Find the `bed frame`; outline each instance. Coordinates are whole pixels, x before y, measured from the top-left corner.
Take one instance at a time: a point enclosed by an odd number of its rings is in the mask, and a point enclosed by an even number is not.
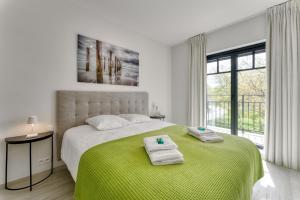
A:
[[[57,91],[56,95],[57,99],[56,126],[57,150],[57,157],[59,161],[61,158],[61,146],[64,133],[67,129],[84,124],[87,118],[103,114],[127,114],[127,113],[148,115],[149,104],[148,103],[148,92],[109,92],[87,91]]]

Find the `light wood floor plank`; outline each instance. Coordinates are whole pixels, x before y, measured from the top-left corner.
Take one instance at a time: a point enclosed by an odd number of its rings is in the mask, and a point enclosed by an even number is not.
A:
[[[296,171],[277,166],[267,162],[264,162],[264,168],[265,176],[256,183],[253,189],[253,200],[299,200],[300,196],[298,192],[299,188],[300,180],[300,172],[296,172]]]
[[[0,190],[0,200],[73,200],[74,186],[75,186],[74,182],[66,168],[62,168],[54,171],[54,174],[45,181],[33,187],[33,191],[31,193],[28,189],[16,191],[9,191],[2,188]],[[23,184],[28,182],[27,180],[23,180],[19,182],[18,181],[17,185]],[[41,177],[46,174],[39,174],[37,179]],[[16,184],[10,185],[15,187]]]

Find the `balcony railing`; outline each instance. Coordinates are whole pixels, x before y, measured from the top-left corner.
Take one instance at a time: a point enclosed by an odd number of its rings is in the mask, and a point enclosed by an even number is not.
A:
[[[243,133],[247,132],[259,134],[263,134],[264,132],[265,105],[265,99],[264,95],[239,95],[238,98],[238,130]],[[226,95],[209,95],[207,103],[207,125],[217,127],[223,128],[230,129],[231,117],[231,105],[230,96]]]

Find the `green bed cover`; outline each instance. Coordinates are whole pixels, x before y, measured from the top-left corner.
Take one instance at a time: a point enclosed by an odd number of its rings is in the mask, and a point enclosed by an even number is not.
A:
[[[224,143],[203,143],[188,134],[186,127],[176,125],[150,132],[125,138],[98,145],[90,149],[83,154],[80,161],[74,195],[76,200],[108,200],[112,199],[125,200],[133,199],[140,200],[171,200],[184,199],[191,200],[195,199],[216,200],[250,200],[254,183],[263,176],[263,170],[261,157],[260,153],[254,144],[248,140],[240,137],[223,134],[224,139]],[[152,165],[144,148],[143,139],[144,137],[167,134],[177,143],[179,150],[183,153],[185,161],[184,164],[157,166]]]

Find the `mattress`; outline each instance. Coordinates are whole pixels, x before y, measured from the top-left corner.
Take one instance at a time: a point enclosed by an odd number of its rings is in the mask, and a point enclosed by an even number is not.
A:
[[[103,131],[98,131],[92,127],[88,125],[83,125],[69,129],[65,132],[62,143],[61,156],[62,159],[65,163],[74,181],[76,181],[78,167],[80,159],[83,153],[92,147],[96,145],[105,143],[114,140],[144,133],[156,130],[158,130],[175,124],[157,120],[152,120],[148,122],[132,124],[128,126],[116,129],[109,130]]]

